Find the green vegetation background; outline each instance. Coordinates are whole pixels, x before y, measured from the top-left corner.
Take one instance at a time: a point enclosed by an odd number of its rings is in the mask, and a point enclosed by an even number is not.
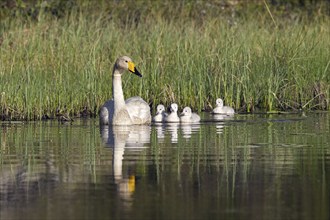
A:
[[[296,0],[287,1],[273,0],[258,1],[210,0],[199,1],[183,0],[128,1],[120,0],[107,1],[59,0],[39,1],[5,0],[0,2],[0,115],[2,120],[30,120],[55,117],[60,115],[79,116],[96,116],[101,105],[112,97],[111,84],[111,74],[113,63],[118,56],[125,55],[132,57],[143,75],[142,79],[129,74],[124,75],[124,87],[125,97],[139,95],[149,102],[153,110],[160,103],[167,105],[176,101],[181,109],[185,106],[191,106],[195,111],[210,110],[215,104],[215,98],[222,97],[227,105],[233,106],[238,112],[317,110],[329,110],[330,78],[330,1]]]

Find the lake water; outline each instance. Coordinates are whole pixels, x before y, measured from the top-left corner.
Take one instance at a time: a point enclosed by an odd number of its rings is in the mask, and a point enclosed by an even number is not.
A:
[[[330,218],[330,113],[320,113],[269,115],[262,114],[244,115],[236,115],[232,117],[217,117],[204,113],[200,124],[190,125],[171,124],[146,126],[118,127],[100,127],[97,119],[78,120],[70,124],[63,124],[56,121],[19,123],[1,122],[0,138],[0,220],[21,219],[186,219],[313,219],[323,220]]]

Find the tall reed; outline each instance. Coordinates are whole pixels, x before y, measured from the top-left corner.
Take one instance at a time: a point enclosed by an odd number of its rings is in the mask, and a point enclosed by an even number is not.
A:
[[[146,16],[137,21],[129,17],[124,20],[116,17],[112,18],[105,12],[89,14],[76,10],[60,19],[53,19],[47,15],[41,13],[36,21],[27,21],[24,16],[18,16],[13,19],[2,19],[0,27],[1,44],[0,49],[0,108],[2,119],[39,119],[66,113],[75,116],[85,114],[96,115],[103,102],[111,98],[111,72],[114,61],[120,55],[128,55],[133,58],[143,75],[142,80],[130,74],[124,74],[124,92],[126,97],[138,95],[147,100],[153,109],[160,103],[168,105],[172,102],[177,102],[181,108],[189,105],[195,110],[210,110],[215,104],[215,98],[222,97],[226,103],[241,112],[252,112],[256,111],[329,109],[330,77],[330,19],[326,17],[312,21],[294,21],[276,17],[276,26],[266,13],[256,13],[246,17],[234,17],[227,20],[220,16],[206,16],[202,19],[177,19],[183,14],[177,14],[178,18],[170,19],[151,11],[150,16]]]

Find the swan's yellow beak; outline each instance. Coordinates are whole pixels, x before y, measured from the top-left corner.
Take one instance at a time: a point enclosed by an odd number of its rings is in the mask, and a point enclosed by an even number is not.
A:
[[[133,73],[138,76],[141,77],[142,77],[142,75],[136,68],[134,63],[130,61],[128,63],[128,70],[132,73]]]
[[[132,193],[135,191],[135,176],[130,176],[128,182],[128,190],[131,194]]]

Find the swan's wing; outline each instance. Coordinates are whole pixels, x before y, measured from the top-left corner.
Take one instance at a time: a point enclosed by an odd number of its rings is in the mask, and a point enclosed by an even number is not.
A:
[[[100,124],[107,125],[105,124],[109,124],[110,121],[112,121],[114,110],[114,102],[113,100],[109,100],[104,103],[104,104],[100,109],[99,115],[100,117]]]
[[[224,106],[223,108],[225,113],[228,114],[234,114],[235,113],[234,109],[228,106]]]
[[[200,120],[200,116],[198,114],[194,113],[192,113],[192,121],[195,122],[199,122]]]
[[[151,121],[150,107],[149,106],[141,97],[136,96],[130,98],[125,101],[126,105],[126,108],[134,124],[139,124],[150,123]]]
[[[214,108],[212,112],[215,114],[223,114],[224,112],[223,113],[223,108],[221,107],[217,107],[215,108]]]

